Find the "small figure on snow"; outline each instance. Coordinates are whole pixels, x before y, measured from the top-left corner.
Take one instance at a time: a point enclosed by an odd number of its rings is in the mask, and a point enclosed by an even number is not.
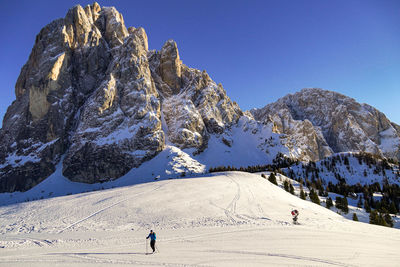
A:
[[[293,217],[293,222],[294,224],[298,224],[297,220],[298,218],[299,213],[298,210],[294,209],[296,210],[292,210],[291,213]]]
[[[155,252],[155,248],[156,236],[155,232],[152,231],[154,230],[150,230],[150,231],[149,235],[145,238],[148,239],[150,238],[151,242],[150,240],[150,245],[153,251],[153,253]]]

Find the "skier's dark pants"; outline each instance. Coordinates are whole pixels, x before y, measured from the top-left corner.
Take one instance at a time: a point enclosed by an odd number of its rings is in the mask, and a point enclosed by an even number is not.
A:
[[[153,252],[155,252],[155,244],[156,240],[151,240],[150,243],[151,249],[152,247]]]

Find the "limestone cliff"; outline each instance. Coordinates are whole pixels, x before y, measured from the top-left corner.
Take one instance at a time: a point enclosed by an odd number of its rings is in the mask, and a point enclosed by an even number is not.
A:
[[[114,7],[101,7],[95,3],[84,8],[78,5],[70,9],[64,18],[57,19],[43,28],[37,36],[31,53],[19,76],[15,86],[16,99],[7,110],[0,133],[0,192],[25,191],[47,178],[58,168],[62,168],[63,175],[72,181],[94,183],[116,179],[169,149],[176,157],[166,159],[171,164],[180,164],[180,170],[206,170],[210,164],[223,164],[243,166],[268,163],[279,153],[304,160],[317,160],[339,151],[365,151],[390,157],[400,158],[400,127],[387,119],[384,114],[365,104],[359,104],[352,99],[333,92],[316,89],[307,89],[293,95],[289,95],[262,109],[243,112],[236,103],[229,98],[221,84],[215,83],[206,72],[191,68],[183,64],[177,45],[173,40],[168,40],[159,51],[148,49],[148,39],[144,28],[126,27],[122,16]]]
[[[400,136],[397,125],[389,121],[385,115],[369,105],[357,103],[354,99],[335,92],[314,88],[302,90],[294,94],[287,95],[276,102],[268,105],[261,109],[255,109],[251,111],[256,120],[273,123],[276,127],[276,132],[286,134],[289,143],[303,150],[305,159],[318,160],[337,152],[362,151],[387,157],[400,159]]]
[[[116,179],[159,153],[165,146],[166,135],[170,136],[168,141],[181,148],[195,148],[198,153],[205,149],[210,134],[223,132],[225,128],[238,120],[242,113],[239,107],[228,98],[222,86],[215,84],[205,72],[189,68],[182,64],[176,43],[171,40],[167,41],[160,51],[148,51],[147,36],[143,28],[125,27],[123,16],[113,7],[101,7],[95,3],[84,8],[78,5],[70,9],[65,17],[54,21],[42,29],[37,36],[30,57],[22,69],[15,87],[16,99],[8,109],[0,133],[0,191],[27,190],[50,175],[61,159],[64,176],[74,181],[91,183]],[[163,130],[162,124],[164,118],[167,128]]]

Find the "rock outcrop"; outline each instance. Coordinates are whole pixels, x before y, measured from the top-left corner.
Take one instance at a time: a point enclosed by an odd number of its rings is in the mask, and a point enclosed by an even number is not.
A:
[[[53,173],[57,164],[62,160],[63,174],[72,181],[91,183],[116,179],[155,156],[165,148],[167,134],[171,143],[182,148],[194,148],[198,153],[205,149],[210,134],[221,133],[242,115],[240,108],[228,98],[222,86],[215,84],[205,72],[189,68],[182,64],[176,43],[171,40],[167,41],[160,52],[148,51],[147,36],[143,28],[126,27],[122,16],[114,7],[101,7],[95,3],[84,8],[78,5],[69,10],[65,17],[54,21],[42,29],[38,35],[28,61],[22,69],[15,87],[16,99],[8,109],[3,121],[3,127],[0,132],[0,191],[26,191]],[[165,118],[166,130],[161,126]]]
[[[258,164],[271,160],[279,153],[304,160],[317,160],[339,151],[365,151],[390,157],[400,158],[400,128],[371,106],[359,104],[352,99],[335,93],[318,89],[309,89],[283,98],[265,108],[244,113],[235,102],[231,101],[221,84],[216,84],[206,72],[191,68],[182,63],[177,44],[169,39],[159,51],[149,50],[146,32],[143,28],[126,27],[122,16],[114,7],[101,7],[95,3],[84,8],[78,5],[69,10],[65,18],[57,19],[42,29],[36,38],[34,46],[27,62],[23,67],[15,87],[16,99],[7,110],[0,133],[0,192],[26,191],[45,179],[56,170],[56,166],[62,166],[62,174],[72,181],[91,183],[107,181],[119,178],[132,169],[153,158],[167,147],[172,151],[181,151],[186,158],[183,162],[194,162],[201,165],[195,158],[202,158],[212,139],[214,151],[228,155],[246,150],[245,161],[235,160],[236,165],[244,163],[250,165],[256,153]],[[181,169],[192,170],[193,168],[182,166]],[[246,138],[245,142],[234,138]]]
[[[164,135],[161,128],[161,103],[156,89],[152,80],[147,57],[148,48],[146,35],[143,29],[126,29],[122,15],[112,7],[101,7],[96,3],[83,8],[78,5],[69,10],[65,18],[56,20],[45,27],[37,36],[34,47],[28,61],[22,69],[15,88],[17,98],[8,110],[5,116],[0,136],[2,152],[0,156],[1,171],[0,191],[27,190],[44,179],[55,170],[55,166],[65,153],[63,164],[63,174],[71,180],[90,183],[117,178],[162,150],[164,146]]]
[[[353,99],[335,92],[314,88],[310,89],[304,89],[297,93],[288,95],[280,99],[276,102],[268,105],[261,109],[255,109],[251,111],[255,119],[265,122],[275,123],[276,132],[286,134],[289,142],[303,150],[304,155],[303,159],[318,160],[335,152],[363,151],[387,157],[400,159],[400,136],[397,125],[389,121],[385,115],[367,104],[359,104]]]
[[[173,40],[168,40],[164,45],[160,53],[159,64],[159,72],[162,79],[168,86],[171,90],[168,95],[175,94],[179,93],[182,86],[182,62],[180,59],[178,50],[177,45]]]
[[[224,132],[226,128],[237,122],[243,113],[236,103],[232,102],[221,85],[217,85],[209,76],[205,71],[201,71],[194,69],[188,67],[181,62],[178,49],[176,43],[172,40],[168,40],[164,45],[161,52],[152,51],[149,53],[150,67],[155,84],[162,97],[163,107],[163,115],[166,125],[166,132],[171,143],[181,148],[195,148],[198,153],[205,149],[210,134],[220,134]]]

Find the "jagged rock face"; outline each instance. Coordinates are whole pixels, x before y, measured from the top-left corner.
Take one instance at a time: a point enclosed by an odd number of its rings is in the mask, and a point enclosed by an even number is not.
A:
[[[116,179],[155,156],[167,146],[184,149],[193,156],[207,148],[211,137],[213,144],[234,147],[235,141],[232,136],[240,136],[244,133],[250,139],[249,146],[271,156],[281,152],[293,157],[308,160],[316,160],[340,151],[366,151],[400,158],[400,127],[390,122],[382,113],[367,105],[360,105],[353,100],[338,94],[317,89],[304,90],[294,95],[290,95],[259,110],[243,113],[237,104],[231,101],[221,84],[216,84],[206,72],[190,68],[182,63],[176,43],[169,39],[159,52],[148,50],[147,35],[143,28],[126,28],[121,14],[114,7],[101,7],[95,3],[84,8],[78,5],[69,10],[65,17],[54,21],[42,29],[37,37],[29,59],[22,69],[15,87],[16,99],[8,109],[3,121],[3,127],[0,131],[0,192],[25,191],[48,177],[60,162],[63,174],[72,181],[92,183]]]
[[[0,131],[0,192],[29,189],[53,173],[56,165],[62,159],[63,175],[74,181],[91,183],[118,178],[143,162],[150,159],[165,148],[167,133],[168,141],[182,148],[193,148],[199,153],[206,147],[210,134],[220,134],[238,120],[242,113],[239,107],[229,99],[221,85],[216,85],[205,72],[189,68],[182,64],[176,43],[171,40],[167,41],[160,52],[148,51],[147,36],[143,28],[126,28],[121,14],[114,7],[101,7],[96,3],[83,8],[78,5],[68,11],[66,17],[54,21],[42,29],[38,35],[28,61],[22,69],[15,87],[16,99],[8,109],[3,121],[3,127]],[[162,126],[163,118],[166,124],[164,130]]]
[[[160,54],[159,65],[159,72],[163,81],[167,84],[171,91],[169,94],[175,94],[179,93],[182,85],[182,63],[180,59],[178,49],[176,44],[173,40],[169,40],[163,46]]]
[[[22,69],[15,88],[16,99],[6,113],[0,135],[1,144],[0,155],[0,191],[27,190],[50,175],[63,154],[67,151],[63,165],[63,174],[74,181],[93,182],[117,178],[124,174],[130,169],[162,150],[164,143],[164,135],[161,129],[160,102],[151,75],[147,58],[147,38],[143,29],[134,29],[129,33],[124,24],[123,17],[114,8],[102,7],[95,3],[84,8],[78,5],[69,10],[65,18],[56,20],[45,27],[38,35],[28,61]],[[116,141],[115,134],[120,138]]]
[[[332,150],[326,142],[321,132],[320,128],[313,126],[311,122],[307,119],[303,121],[293,119],[288,110],[284,109],[280,109],[276,114],[267,115],[267,119],[263,121],[264,123],[271,124],[275,133],[283,134],[281,138],[282,144],[288,148],[290,152],[290,156],[294,158],[298,158],[306,161],[310,160],[314,161],[332,154]]]
[[[71,145],[63,163],[64,169],[63,174],[74,181],[95,182],[117,178],[124,174],[132,168],[138,166],[144,161],[151,158],[164,148],[164,134],[161,128],[160,101],[152,80],[147,58],[147,51],[140,37],[133,32],[118,49],[112,51],[113,60],[109,66],[108,76],[96,90],[92,93],[81,110],[78,127],[72,136]]]
[[[312,89],[305,89],[292,95],[288,95],[280,99],[276,102],[268,105],[262,109],[252,110],[252,113],[257,120],[275,122],[278,132],[287,134],[299,144],[303,143],[309,148],[308,155],[312,160],[317,160],[334,152],[363,151],[394,158],[399,158],[400,144],[400,136],[396,126],[387,119],[385,115],[369,105],[358,103],[353,99],[334,92],[314,88]],[[302,133],[307,128],[307,133]]]
[[[236,103],[230,100],[222,86],[215,83],[205,71],[201,71],[187,67],[181,63],[177,46],[174,41],[168,40],[164,45],[160,53],[153,51],[149,52],[150,67],[156,87],[162,96],[163,108],[163,115],[166,125],[166,131],[170,142],[181,148],[195,148],[198,153],[205,149],[210,134],[221,134],[241,117],[243,113]]]

